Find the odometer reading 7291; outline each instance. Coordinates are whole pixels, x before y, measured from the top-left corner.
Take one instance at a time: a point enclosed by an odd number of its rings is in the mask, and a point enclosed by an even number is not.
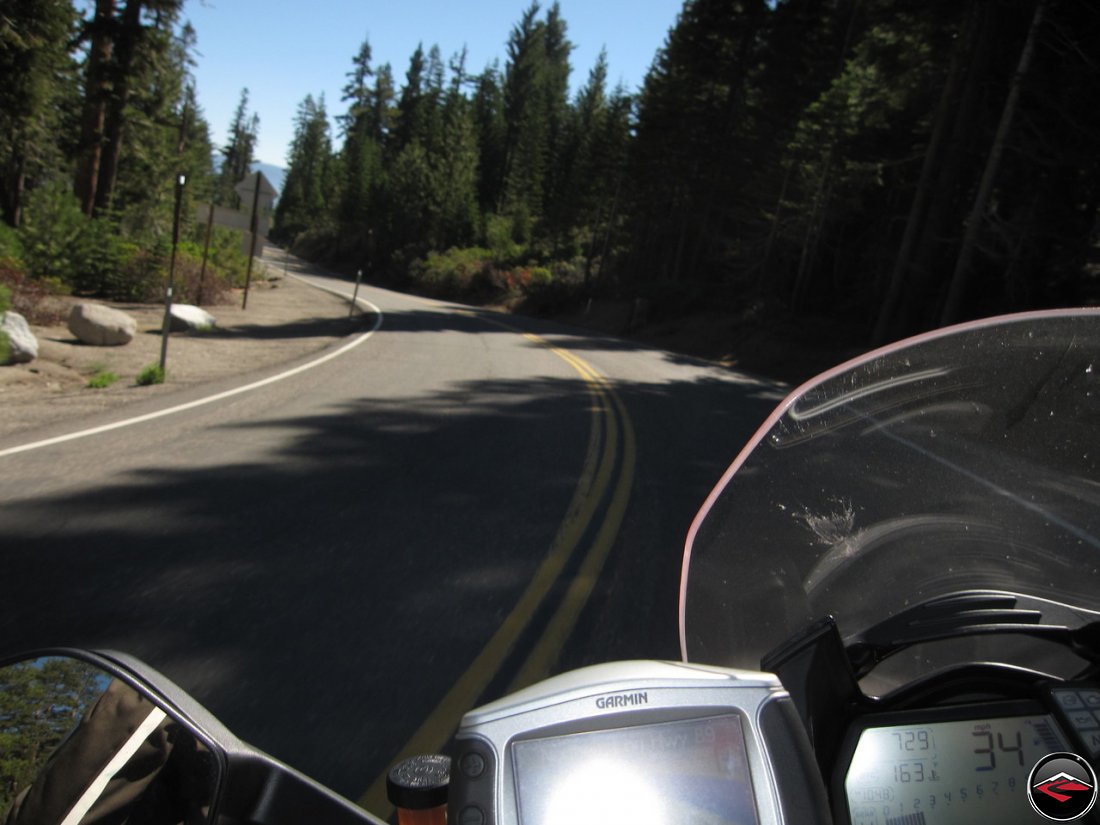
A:
[[[1025,795],[1029,767],[1046,754],[1064,747],[1049,716],[1033,716],[944,722],[916,725],[869,728],[862,733],[846,776],[845,785],[852,825],[892,825],[899,822],[946,823],[1033,822],[1033,813]]]

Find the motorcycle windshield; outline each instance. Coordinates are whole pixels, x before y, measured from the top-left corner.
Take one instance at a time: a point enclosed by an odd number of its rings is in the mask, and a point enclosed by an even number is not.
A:
[[[954,327],[904,341],[842,365],[799,388],[776,410],[723,476],[691,526],[684,555],[680,608],[681,649],[685,660],[757,669],[763,656],[812,620],[831,613],[846,638],[927,599],[966,589],[1000,589],[1038,596],[1094,610],[1100,609],[1100,310],[1029,313]],[[1064,654],[1045,643],[997,634],[918,646],[895,656],[877,687],[888,688],[955,661],[1002,661],[1052,672],[1067,666]]]

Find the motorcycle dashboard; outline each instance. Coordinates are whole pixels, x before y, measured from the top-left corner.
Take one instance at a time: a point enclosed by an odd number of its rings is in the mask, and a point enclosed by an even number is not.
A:
[[[1042,821],[1028,802],[1027,785],[1032,767],[1046,755],[1073,749],[1054,716],[1038,702],[1011,702],[876,714],[861,717],[847,732],[837,764],[841,766],[833,780],[832,797],[844,809],[837,811],[836,821],[856,825],[967,825],[980,822],[1027,823]]]

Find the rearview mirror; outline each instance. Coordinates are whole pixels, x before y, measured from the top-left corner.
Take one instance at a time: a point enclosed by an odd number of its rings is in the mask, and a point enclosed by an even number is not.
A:
[[[54,649],[0,661],[0,824],[5,825],[138,825],[204,825],[215,822],[238,822],[253,825],[299,825],[303,822],[323,822],[329,825],[386,825],[353,803],[234,736],[217,718],[171,681],[141,661],[119,652]]]
[[[0,820],[7,825],[30,823],[57,823],[64,825],[105,822],[208,823],[223,771],[218,751],[173,709],[110,662],[90,655],[68,651],[12,662],[0,669]]]

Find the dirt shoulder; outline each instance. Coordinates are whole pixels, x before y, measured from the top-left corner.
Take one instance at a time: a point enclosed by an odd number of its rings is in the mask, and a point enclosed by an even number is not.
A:
[[[129,313],[137,322],[137,334],[129,344],[117,347],[98,347],[81,344],[64,324],[31,327],[39,342],[39,357],[29,364],[0,367],[0,438],[44,425],[80,418],[199,383],[253,372],[295,360],[323,349],[362,327],[362,320],[348,321],[348,301],[284,275],[280,250],[274,250],[275,258],[268,260],[269,279],[252,283],[247,310],[241,310],[241,291],[233,292],[227,304],[205,307],[217,320],[217,329],[203,333],[174,333],[169,337],[167,366],[168,380],[164,385],[138,387],[136,377],[146,365],[159,363],[164,306],[160,304],[102,303]],[[89,379],[98,372],[111,372],[119,379],[103,389],[88,387]],[[64,298],[62,311],[79,299]]]

